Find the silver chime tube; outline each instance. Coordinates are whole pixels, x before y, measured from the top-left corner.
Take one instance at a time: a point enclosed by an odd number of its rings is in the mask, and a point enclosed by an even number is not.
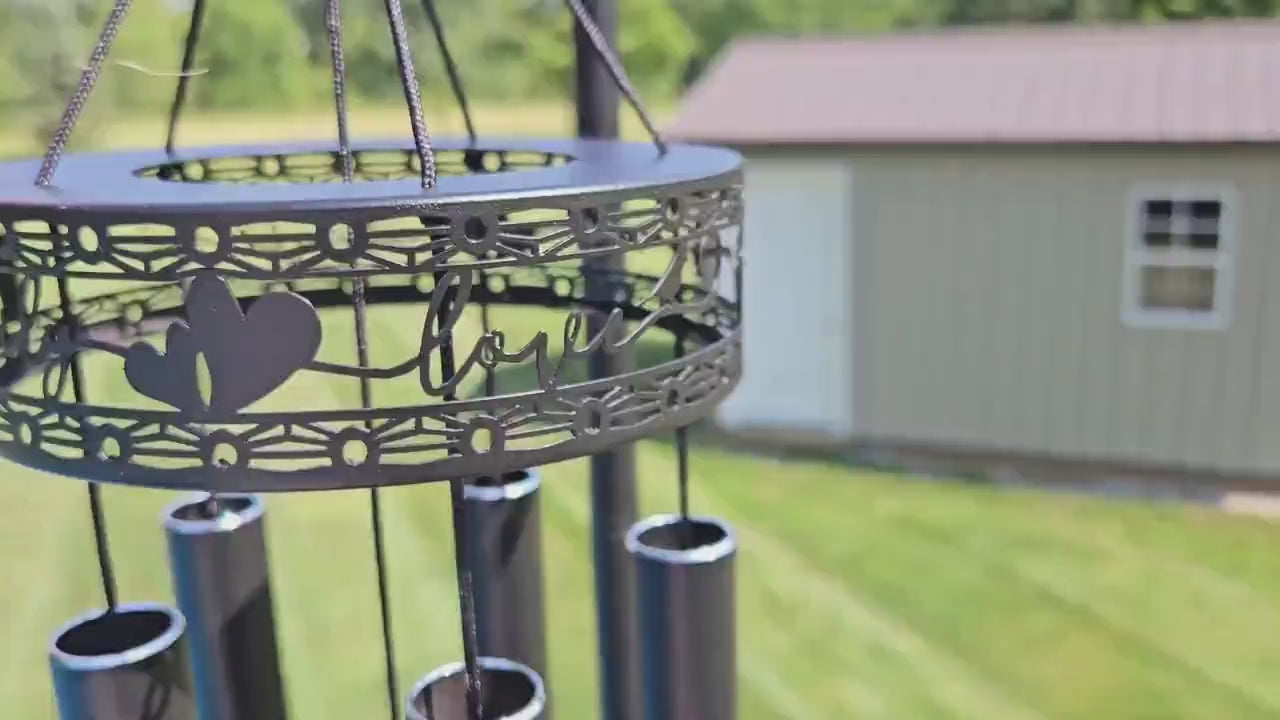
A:
[[[63,720],[196,720],[197,714],[191,687],[185,636],[186,623],[180,611],[160,604],[141,603],[120,605],[113,611],[97,611],[71,622],[56,633],[51,643],[50,658],[58,717]]]
[[[731,527],[716,519],[696,516],[658,515],[637,522],[626,535],[626,547],[636,560],[644,714],[645,720],[734,720],[736,713],[734,562],[736,543]]]
[[[484,717],[505,720],[543,720],[546,716],[547,696],[542,678],[528,666],[511,660],[487,656],[478,657]],[[469,720],[466,707],[464,667],[462,663],[453,663],[437,669],[426,676],[415,685],[406,703],[405,714],[407,720]]]
[[[187,618],[196,698],[201,711],[201,720],[254,720],[287,717],[279,664],[264,531],[264,506],[257,496],[236,494],[188,498],[169,507],[163,518],[168,542],[171,576],[179,608]]]
[[[540,520],[540,475],[535,469],[510,472],[498,477],[481,477],[467,484],[464,491],[468,520],[466,526],[470,536],[468,561],[473,572],[478,650],[481,655],[505,658],[527,665],[546,681],[545,623]]]

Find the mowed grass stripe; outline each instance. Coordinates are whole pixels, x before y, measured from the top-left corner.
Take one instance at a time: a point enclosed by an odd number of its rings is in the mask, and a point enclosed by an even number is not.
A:
[[[1271,680],[1280,668],[1271,638],[1280,632],[1280,610],[1261,593],[1202,566],[1167,554],[1159,544],[1142,548],[1125,541],[1088,535],[1088,525],[1070,519],[1033,525],[1028,522],[956,524],[935,513],[920,517],[901,517],[902,523],[946,546],[965,549],[979,562],[998,564],[1003,570],[1075,607],[1168,658],[1170,663],[1181,665],[1210,682],[1241,695],[1260,708],[1280,716],[1280,693]],[[1187,608],[1195,608],[1212,622],[1186,622]],[[1157,588],[1176,588],[1176,592],[1158,592]]]
[[[1042,716],[937,640],[925,636],[905,617],[877,604],[841,579],[839,572],[817,564],[824,552],[805,552],[778,538],[790,535],[785,528],[762,521],[771,515],[760,506],[751,506],[749,512],[737,501],[768,479],[751,478],[742,472],[744,461],[707,452],[693,468],[691,502],[710,511],[718,508],[734,521],[749,516],[758,522],[737,525],[745,566],[753,556],[761,573],[775,573],[779,581],[771,587],[790,600],[793,622],[815,622],[814,644],[842,649],[834,661],[827,653],[817,653],[825,665],[817,677],[841,690],[856,681],[843,680],[851,677],[878,687],[866,677],[884,675],[882,687],[892,687],[897,679],[901,693],[892,699],[894,717],[1007,718],[1011,720],[1041,720]],[[833,545],[856,540],[861,528],[843,522],[818,526],[837,531],[821,542]],[[674,476],[673,453],[665,452],[648,459]],[[806,495],[829,506],[832,495]],[[781,474],[772,480],[785,486],[795,479]],[[908,688],[901,685],[901,678],[909,678]],[[836,700],[841,694],[838,689],[831,693]],[[874,664],[865,660],[879,656]]]
[[[800,517],[792,505],[779,504],[771,519],[793,531],[792,540],[813,548],[828,568],[846,567],[853,574],[845,582],[856,583],[905,615],[994,676],[1001,677],[1031,703],[1073,717],[1261,717],[1257,706],[1186,669],[1185,658],[1174,662],[1130,636],[1119,635],[1095,617],[1009,575],[965,551],[960,534],[942,539],[924,537],[908,523],[898,484],[866,478],[862,481],[829,485],[825,501]],[[929,512],[938,513],[955,496],[977,492],[1000,504],[999,493],[935,486]],[[1163,629],[1169,633],[1181,632],[1184,625],[1208,620],[1194,604],[1186,604],[1180,621]],[[1026,512],[1041,512],[1041,523],[1053,522],[1053,504],[1038,505],[1043,498],[1022,497]],[[794,491],[807,495],[813,488],[812,473],[788,478]],[[835,527],[843,521],[848,532],[819,537],[820,529]],[[882,512],[877,504],[883,491],[894,512]],[[927,496],[927,486],[904,491],[903,495]],[[1143,508],[1118,506],[1115,511],[1143,513]],[[753,484],[736,495],[751,495],[762,487]],[[995,557],[1004,558],[1014,550],[1006,544]],[[919,591],[913,590],[909,569],[914,567]],[[772,499],[774,493],[766,488],[762,493]]]

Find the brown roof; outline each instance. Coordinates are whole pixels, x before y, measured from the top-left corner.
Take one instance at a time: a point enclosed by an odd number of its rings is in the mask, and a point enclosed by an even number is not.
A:
[[[1171,25],[1093,26],[951,30],[840,39],[757,39],[734,42],[691,90],[669,133],[680,139],[734,144],[973,143],[1268,143],[1280,141],[1280,21],[1229,21]]]

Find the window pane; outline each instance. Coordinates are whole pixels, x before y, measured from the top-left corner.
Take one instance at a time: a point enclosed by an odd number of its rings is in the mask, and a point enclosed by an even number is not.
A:
[[[1146,201],[1144,205],[1144,215],[1151,220],[1161,220],[1168,221],[1173,215],[1173,201]]]
[[[1143,235],[1144,246],[1155,248],[1162,248],[1171,246],[1172,237],[1169,232],[1148,232]]]
[[[1141,302],[1145,309],[1163,309],[1208,312],[1212,310],[1216,273],[1212,268],[1147,266],[1142,269]]]
[[[1217,249],[1219,240],[1217,232],[1209,233],[1198,232],[1188,236],[1188,243],[1190,247],[1197,249],[1213,250]]]
[[[1217,201],[1196,201],[1191,203],[1190,210],[1192,218],[1198,220],[1216,220],[1220,218],[1221,212],[1221,204]]]

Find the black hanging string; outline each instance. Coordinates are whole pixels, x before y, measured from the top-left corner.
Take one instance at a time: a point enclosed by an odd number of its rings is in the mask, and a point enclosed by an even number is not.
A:
[[[467,525],[468,520],[465,499],[465,482],[462,478],[449,481],[455,549],[455,561],[460,607],[465,683],[465,696],[468,720],[482,720],[483,712],[478,657],[478,645],[473,577],[469,561]],[[438,320],[441,383],[445,384],[452,380],[456,372],[452,338],[447,320],[456,293],[451,285],[444,285],[445,271],[433,272],[435,283],[432,293],[443,293]],[[445,402],[455,401],[456,395],[450,391],[442,397]],[[433,251],[434,256],[443,251]]]
[[[665,154],[667,150],[667,145],[660,132],[652,121],[638,93],[632,84],[623,65],[589,12],[580,0],[564,0],[591,42],[592,47],[599,60],[604,63],[614,82],[615,86],[625,98],[634,111],[660,153]]]
[[[180,74],[170,110],[165,146],[166,153],[172,155],[175,148],[177,130],[180,118],[186,103],[189,80],[195,60],[205,16],[205,0],[194,0],[184,47]]]
[[[385,4],[403,90],[405,97],[415,146],[421,166],[421,182],[424,189],[433,188],[436,182],[436,170],[434,156],[423,114],[419,85],[408,41],[401,0],[385,0]]]
[[[469,104],[460,74],[446,40],[443,24],[435,4],[434,0],[423,0],[423,4],[435,37],[454,97],[459,107],[470,143],[474,146],[477,137],[470,110]]]
[[[483,385],[486,398],[496,396],[496,375],[495,368],[485,364],[484,369]],[[491,322],[490,309],[488,303],[485,303],[480,306],[480,312],[482,336],[489,336],[491,329]]]
[[[687,524],[689,517],[689,467],[687,426],[680,426],[676,432],[676,444],[679,512],[682,520]],[[684,356],[684,337],[678,330],[675,335],[674,355],[677,360]]]
[[[133,0],[116,0],[104,24],[88,63],[82,71],[76,88],[66,106],[47,149],[35,182],[36,186],[45,187],[50,184],[80,115],[100,76],[104,63]]]
[[[389,597],[388,574],[379,490],[373,487],[370,491],[370,509],[385,667],[385,682],[390,720],[399,718],[399,695]],[[350,183],[354,178],[354,167],[348,126],[345,87],[346,76],[339,0],[326,0],[326,25],[332,60],[332,81],[338,140],[338,161],[343,182]],[[353,305],[357,362],[359,367],[365,368],[369,366],[366,298],[364,278],[356,277],[353,281]],[[362,375],[359,381],[361,404],[364,409],[372,408],[372,394],[369,378]],[[352,241],[353,228],[347,227],[348,242]]]
[[[88,500],[94,536],[95,547],[100,574],[102,589],[109,612],[114,612],[118,604],[117,583],[111,556],[105,515],[101,495],[101,490],[98,484],[90,482],[87,486]],[[61,276],[57,281],[60,308],[63,319],[68,325],[74,343],[79,330],[72,308],[67,279]],[[69,361],[70,383],[74,402],[78,405],[83,405],[86,401],[86,391],[82,368],[78,353],[73,353]]]

